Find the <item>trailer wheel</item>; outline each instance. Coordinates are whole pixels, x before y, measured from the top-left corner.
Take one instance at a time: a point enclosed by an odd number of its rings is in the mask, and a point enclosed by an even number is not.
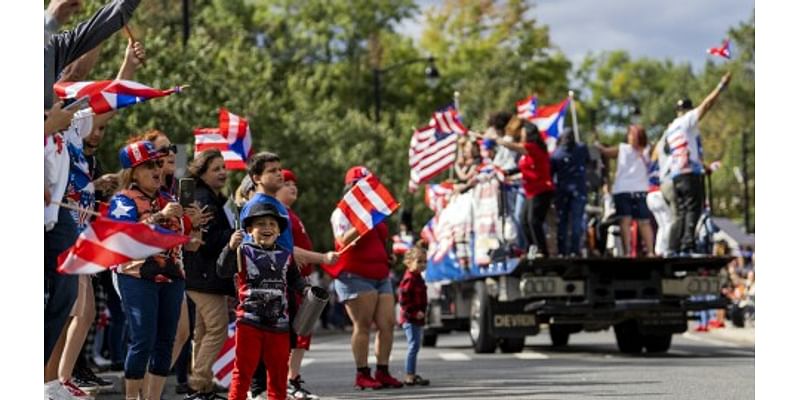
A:
[[[471,300],[470,317],[470,335],[475,353],[494,353],[497,345],[496,341],[491,331],[491,325],[492,319],[490,302],[484,282],[480,281],[475,283],[474,292]]]
[[[435,347],[437,342],[438,334],[435,332],[431,332],[426,330],[423,334],[422,341],[422,346],[425,347]]]
[[[566,326],[558,325],[549,325],[549,332],[551,340],[552,345],[556,347],[562,347],[568,344],[571,333]]]
[[[499,346],[502,353],[519,353],[523,351],[525,342],[525,337],[515,338],[504,338],[500,340]]]
[[[622,353],[637,354],[642,351],[643,343],[643,339],[638,330],[637,324],[635,320],[628,320],[614,325],[614,331],[618,348]]]
[[[666,334],[659,334],[647,335],[643,336],[643,344],[646,349],[648,353],[664,353],[668,351],[671,346],[672,336],[671,332]]]

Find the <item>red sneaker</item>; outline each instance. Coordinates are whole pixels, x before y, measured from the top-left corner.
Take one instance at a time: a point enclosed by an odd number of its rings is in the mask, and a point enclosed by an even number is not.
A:
[[[379,370],[375,371],[375,380],[381,383],[383,387],[387,387],[398,388],[403,387],[403,383],[390,375]]]
[[[711,329],[725,328],[725,323],[722,321],[715,320],[711,320],[708,327]]]
[[[92,397],[81,389],[70,380],[61,383],[64,388],[76,399],[92,399]]]
[[[375,390],[383,388],[383,384],[375,379],[372,378],[370,374],[357,373],[356,376],[354,386],[362,390],[367,389],[371,389]]]
[[[708,330],[709,330],[707,326],[702,326],[702,325],[697,327],[693,330],[696,332],[708,332]]]

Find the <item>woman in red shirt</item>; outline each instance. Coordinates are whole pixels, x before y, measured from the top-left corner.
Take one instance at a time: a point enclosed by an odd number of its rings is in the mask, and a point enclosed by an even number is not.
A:
[[[358,239],[354,246],[341,254],[338,260],[329,271],[335,280],[335,289],[339,300],[343,302],[353,324],[351,345],[357,371],[354,386],[361,388],[402,387],[403,383],[391,376],[388,370],[389,358],[393,344],[394,312],[394,294],[389,275],[389,256],[387,251],[388,229],[383,221]],[[339,251],[358,238],[358,233],[341,211],[337,208],[330,217],[335,239],[336,250]],[[346,172],[344,194],[361,179],[371,174],[365,167],[355,166]],[[373,379],[368,363],[370,327],[374,322],[378,329],[375,341],[377,363],[376,372]]]
[[[522,143],[498,141],[499,144],[510,149],[523,154],[518,163],[519,168],[522,175],[522,180],[525,196],[522,224],[525,237],[530,245],[528,253],[528,258],[547,257],[548,253],[544,225],[546,216],[552,202],[554,194],[550,164],[550,157],[544,140],[536,125],[528,121],[524,121],[522,132]]]

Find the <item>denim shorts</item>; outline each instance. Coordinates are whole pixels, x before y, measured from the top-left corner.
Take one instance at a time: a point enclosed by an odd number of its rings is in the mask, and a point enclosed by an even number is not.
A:
[[[340,302],[355,299],[360,293],[376,291],[380,294],[393,294],[393,287],[389,276],[380,280],[367,279],[355,274],[348,272],[342,272],[334,282],[335,291]]]
[[[646,203],[647,192],[628,192],[624,193],[619,193],[612,195],[617,216],[629,216],[634,219],[640,220],[649,219],[651,215]]]

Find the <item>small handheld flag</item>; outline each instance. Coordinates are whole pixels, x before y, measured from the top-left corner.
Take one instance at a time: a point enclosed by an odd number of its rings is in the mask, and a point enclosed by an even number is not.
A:
[[[729,43],[729,39],[726,38],[720,47],[713,47],[707,50],[707,54],[715,55],[726,59],[730,59],[731,57]]]

